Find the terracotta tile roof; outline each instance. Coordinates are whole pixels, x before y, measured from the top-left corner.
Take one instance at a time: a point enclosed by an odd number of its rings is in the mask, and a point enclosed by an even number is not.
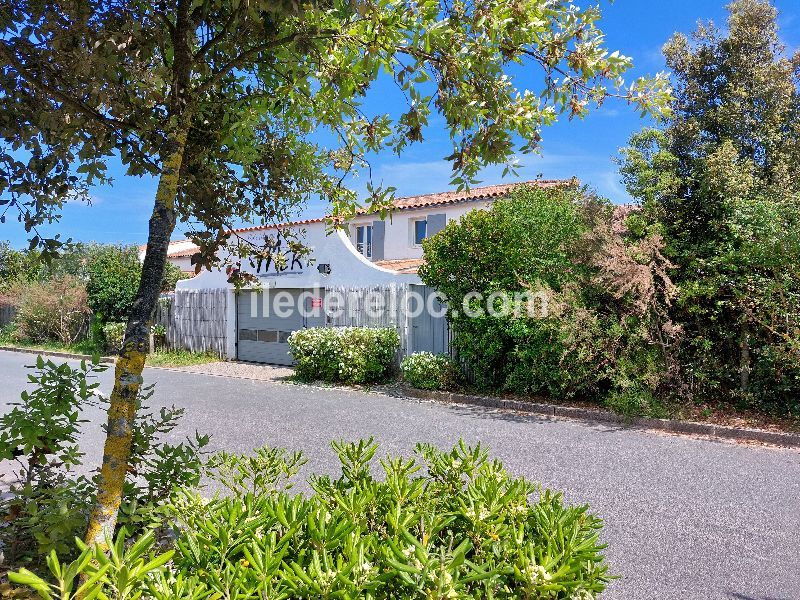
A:
[[[387,269],[395,271],[402,274],[416,274],[420,266],[424,263],[424,259],[418,258],[420,259],[411,258],[413,259],[399,259],[375,261],[374,265]]]
[[[518,186],[525,185],[543,188],[549,188],[567,185],[571,184],[573,180],[541,180],[535,180],[470,188],[469,190],[455,191],[449,191],[398,198],[393,202],[393,206],[400,210],[456,203],[502,197]]]
[[[189,248],[177,251],[171,252],[168,250],[167,258],[172,258],[187,257],[191,256],[196,253],[200,249],[195,245]]]
[[[543,188],[550,188],[572,184],[577,180],[561,179],[540,179],[534,180],[477,187],[459,191],[448,191],[397,198],[393,201],[393,205],[396,209],[400,210],[442,205],[502,197],[518,186],[525,185]],[[282,223],[247,227],[231,230],[235,233],[246,233],[264,230],[307,225],[326,221],[326,217],[315,218]],[[198,250],[194,248],[168,253],[168,257],[189,256]],[[188,240],[180,240],[174,242],[170,242],[170,246],[184,243]],[[357,211],[361,214],[369,214],[367,208]],[[141,252],[146,249],[146,244],[140,247]]]
[[[468,190],[442,192],[397,198],[393,201],[393,206],[399,210],[458,203],[463,202],[502,197],[521,184],[543,188],[549,188],[573,184],[574,180],[539,179],[535,180],[478,187],[474,187]],[[325,221],[326,217],[283,223],[275,225],[266,225],[235,229],[235,233],[244,233],[263,230],[312,224]],[[367,209],[362,209],[357,212],[363,214],[369,214]]]
[[[234,229],[233,232],[238,233],[244,233],[263,230],[273,229],[306,225],[325,221],[327,217],[319,217],[321,218],[316,218],[282,223],[256,226]]]

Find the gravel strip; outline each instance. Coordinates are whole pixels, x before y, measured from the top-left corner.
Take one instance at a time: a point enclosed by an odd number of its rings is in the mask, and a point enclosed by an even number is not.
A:
[[[293,375],[293,369],[288,367],[244,362],[220,361],[196,365],[175,368],[177,371],[227,377],[250,379],[264,381],[282,381]]]

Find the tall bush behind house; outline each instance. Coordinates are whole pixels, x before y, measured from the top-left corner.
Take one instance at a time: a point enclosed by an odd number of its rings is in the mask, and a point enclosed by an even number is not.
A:
[[[800,252],[800,95],[797,77],[800,53],[788,56],[779,38],[777,9],[763,0],[738,0],[730,4],[726,33],[706,23],[690,37],[677,33],[664,47],[665,58],[676,83],[671,115],[660,129],[647,129],[633,136],[621,159],[621,172],[629,192],[640,203],[643,225],[663,235],[673,277],[681,292],[670,311],[670,318],[683,328],[685,341],[679,356],[684,392],[702,401],[726,400],[797,415],[800,411],[800,276],[796,262]]]
[[[89,259],[87,291],[91,308],[104,322],[123,322],[127,321],[138,288],[141,269],[137,247],[108,246],[99,248]]]
[[[98,244],[91,247],[86,257],[88,282],[87,287],[90,306],[103,323],[116,322],[127,322],[138,288],[142,270],[142,266],[139,256],[139,249],[134,246],[102,245]],[[177,266],[167,262],[159,291],[174,291],[177,281],[186,277]]]
[[[516,188],[508,199],[497,202],[488,210],[470,212],[459,221],[451,221],[444,230],[424,243],[425,261],[419,273],[425,283],[444,293],[450,302],[450,318],[454,333],[453,343],[459,354],[471,364],[481,386],[500,388],[511,378],[531,392],[557,392],[558,367],[564,340],[548,320],[517,318],[513,315],[468,317],[461,308],[462,299],[472,292],[479,292],[485,300],[494,292],[518,293],[542,291],[546,294],[573,293],[577,281],[586,279],[589,270],[578,262],[576,246],[587,232],[589,225],[581,207],[587,201],[582,190],[573,185],[551,189],[532,187]],[[521,382],[526,378],[514,370],[534,367],[522,354],[536,352],[541,359],[537,364],[543,366],[535,381]],[[581,302],[579,293],[573,301]]]
[[[453,346],[469,364],[479,386],[529,395],[543,394],[558,399],[574,396],[601,401],[613,389],[626,392],[627,396],[661,394],[669,386],[670,364],[678,331],[665,312],[675,294],[660,236],[632,228],[635,215],[574,185],[545,189],[539,187],[519,188],[487,210],[472,211],[424,243],[426,263],[419,271],[423,281],[444,293],[449,301],[449,318],[453,332]],[[484,301],[473,301],[471,308],[487,309],[486,302],[493,292],[517,293],[521,302],[507,314],[468,315],[461,302],[471,292],[478,292]]]

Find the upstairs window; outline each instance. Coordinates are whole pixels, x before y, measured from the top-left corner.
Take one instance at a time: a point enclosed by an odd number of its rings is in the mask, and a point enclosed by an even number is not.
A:
[[[372,247],[373,225],[363,225],[361,226],[357,226],[356,231],[356,250],[367,258],[372,258]]]
[[[425,219],[414,221],[413,236],[413,244],[416,246],[421,246],[423,241],[427,236],[427,220]]]

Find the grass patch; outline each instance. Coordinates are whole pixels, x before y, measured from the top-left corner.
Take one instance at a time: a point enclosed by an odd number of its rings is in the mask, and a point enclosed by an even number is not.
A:
[[[181,367],[204,364],[221,360],[216,354],[207,352],[197,353],[181,349],[173,350],[160,349],[149,355],[146,361],[147,366],[166,367]]]
[[[6,346],[23,348],[36,350],[65,352],[89,355],[104,355],[103,348],[98,345],[91,339],[86,339],[76,343],[67,345],[54,341],[32,342],[21,340],[17,340],[6,334],[7,335],[0,335],[0,345]]]

